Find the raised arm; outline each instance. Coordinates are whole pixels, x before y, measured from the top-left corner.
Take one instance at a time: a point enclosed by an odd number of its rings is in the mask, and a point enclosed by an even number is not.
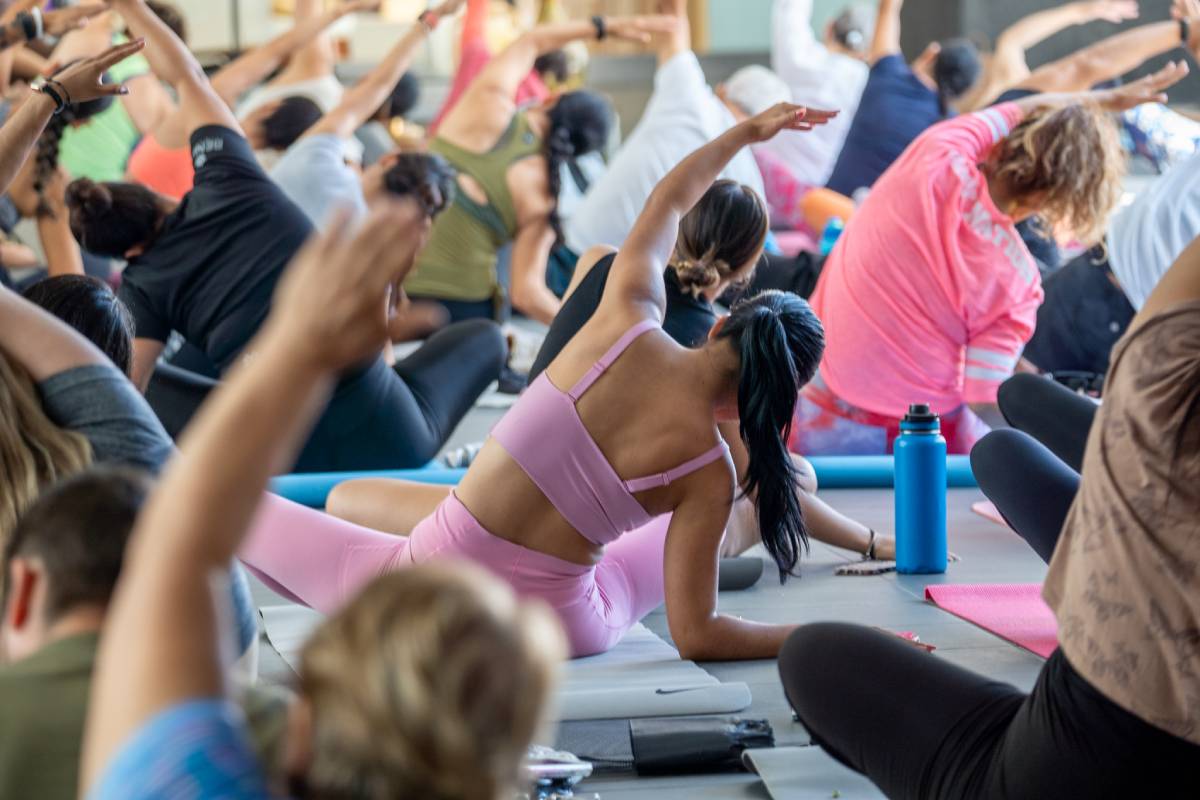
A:
[[[82,366],[110,363],[105,355],[80,334],[57,318],[0,285],[0,349],[28,372],[34,381],[39,383],[60,372]]]
[[[224,684],[218,653],[219,628],[211,577],[226,568],[247,532],[271,473],[288,465],[331,392],[339,370],[379,352],[387,341],[388,322],[384,301],[390,286],[401,281],[413,262],[412,203],[390,203],[373,215],[351,241],[340,223],[301,252],[281,284],[269,320],[256,339],[254,359],[241,363],[202,409],[136,524],[96,665],[84,748],[82,786],[85,795],[122,743],[152,716],[188,700],[220,698]]]
[[[874,34],[868,54],[868,63],[873,64],[887,56],[901,54],[901,13],[903,5],[903,0],[880,0]]]
[[[7,191],[55,110],[57,101],[48,93],[37,93],[30,97],[0,128],[0,192]],[[124,94],[125,88],[119,85],[102,85],[99,80],[104,71],[142,49],[144,43],[137,41],[109,49],[95,58],[80,60],[47,82],[51,92],[59,93],[54,87],[59,86],[76,103],[106,95]]]
[[[468,94],[496,94],[511,103],[519,86],[533,68],[535,60],[541,55],[559,49],[574,41],[599,38],[601,26],[606,37],[623,40],[648,43],[653,35],[672,31],[677,23],[673,16],[604,17],[602,26],[594,24],[591,20],[570,21],[539,25],[524,34],[491,60],[481,72],[468,90]],[[458,108],[468,105],[469,101],[459,104]]]
[[[345,93],[339,105],[308,130],[304,135],[333,134],[342,138],[348,137],[371,117],[389,96],[410,65],[416,50],[427,38],[434,27],[423,19],[412,25],[383,59],[349,91]],[[428,13],[439,18],[456,14],[461,8],[466,0],[447,0]]]
[[[658,35],[655,39],[656,44],[655,48],[658,66],[662,66],[679,54],[690,50],[692,46],[692,35],[688,5],[688,0],[660,0],[658,7],[659,11],[672,17],[675,23],[673,29],[665,33]]]
[[[1061,107],[1077,103],[1095,103],[1105,110],[1119,113],[1146,103],[1165,103],[1168,99],[1166,91],[1187,76],[1189,68],[1185,61],[1170,62],[1161,70],[1134,82],[1110,89],[1087,91],[1038,94],[1021,99],[1015,103],[1025,114],[1047,107]]]
[[[661,318],[665,307],[663,271],[675,245],[680,220],[700,199],[729,163],[744,147],[770,139],[783,130],[807,131],[837,115],[837,111],[823,111],[785,103],[776,106],[730,129],[680,162],[654,189],[615,260],[602,301],[604,305],[626,307],[631,304],[639,309],[637,315]]]
[[[290,55],[284,68],[270,83],[277,85],[282,85],[321,78],[333,74],[336,64],[336,55],[333,43],[325,28],[315,36],[310,38]],[[293,14],[298,25],[321,17],[324,0],[296,0]]]
[[[183,117],[184,126],[188,133],[204,125],[219,125],[241,132],[240,127],[232,112],[213,89],[201,66],[187,47],[162,20],[157,17],[142,0],[112,0],[111,6],[119,12],[132,32],[146,41],[145,54],[155,74],[174,88],[179,100],[178,106]]]
[[[1025,51],[1065,29],[1074,26],[1102,20],[1115,23],[1136,19],[1139,13],[1137,0],[1083,0],[1036,12],[1022,18],[1003,31],[997,39],[994,57],[1002,60],[1018,57],[1023,61]]]
[[[1069,56],[1036,69],[1019,87],[1042,92],[1074,92],[1085,91],[1096,85],[1122,76],[1135,69],[1151,58],[1190,43],[1181,41],[1181,27],[1178,21],[1171,20],[1137,27],[1117,34],[1080,50]],[[1194,42],[1200,35],[1200,18],[1192,18],[1191,33]]]
[[[307,46],[336,22],[349,14],[374,10],[379,7],[379,0],[352,0],[329,9],[317,15],[297,20],[295,25],[286,32],[262,45],[247,51],[215,73],[211,79],[211,86],[226,104],[232,108],[240,96],[269,77],[293,53]]]

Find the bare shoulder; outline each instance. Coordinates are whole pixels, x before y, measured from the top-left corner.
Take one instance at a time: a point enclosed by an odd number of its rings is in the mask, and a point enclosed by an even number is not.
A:
[[[508,170],[506,178],[517,215],[518,225],[522,227],[530,222],[547,219],[557,205],[557,198],[550,194],[548,171],[546,159],[540,155],[525,158],[511,165]]]

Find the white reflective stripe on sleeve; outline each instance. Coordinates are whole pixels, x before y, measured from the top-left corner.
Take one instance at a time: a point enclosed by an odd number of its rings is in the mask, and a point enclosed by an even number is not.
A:
[[[1010,132],[1009,124],[1006,117],[1001,113],[994,109],[986,109],[978,113],[978,116],[985,121],[991,131],[994,142],[998,142]]]
[[[1012,372],[1008,371],[991,369],[975,366],[967,366],[965,370],[966,377],[989,382],[998,381],[1004,381],[1011,377]]]
[[[1010,370],[1014,368],[1019,357],[1011,354],[977,347],[968,347],[966,351],[966,357],[968,361],[974,361]]]

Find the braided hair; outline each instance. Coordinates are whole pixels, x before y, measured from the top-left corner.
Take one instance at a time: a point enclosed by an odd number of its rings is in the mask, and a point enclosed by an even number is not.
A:
[[[84,122],[107,110],[113,104],[113,97],[106,95],[96,99],[69,104],[58,114],[52,117],[37,142],[34,161],[33,188],[38,198],[36,213],[38,217],[47,216],[53,218],[54,214],[52,204],[46,194],[46,187],[58,170],[62,135],[69,126]],[[106,72],[102,77],[102,83],[111,82]],[[70,67],[72,62],[62,68]]]
[[[547,160],[549,193],[555,202],[549,217],[549,223],[556,236],[556,243],[561,244],[563,240],[562,222],[559,216],[557,199],[561,190],[563,166],[572,166],[580,156],[600,150],[608,141],[613,119],[612,108],[606,99],[594,92],[581,90],[562,95],[548,113],[550,126],[544,141],[543,155]]]

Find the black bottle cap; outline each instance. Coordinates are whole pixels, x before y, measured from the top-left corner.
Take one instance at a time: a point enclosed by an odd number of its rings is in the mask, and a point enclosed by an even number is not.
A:
[[[934,422],[939,420],[939,416],[933,412],[928,404],[911,404],[905,419],[906,422],[915,423],[927,423]]]

